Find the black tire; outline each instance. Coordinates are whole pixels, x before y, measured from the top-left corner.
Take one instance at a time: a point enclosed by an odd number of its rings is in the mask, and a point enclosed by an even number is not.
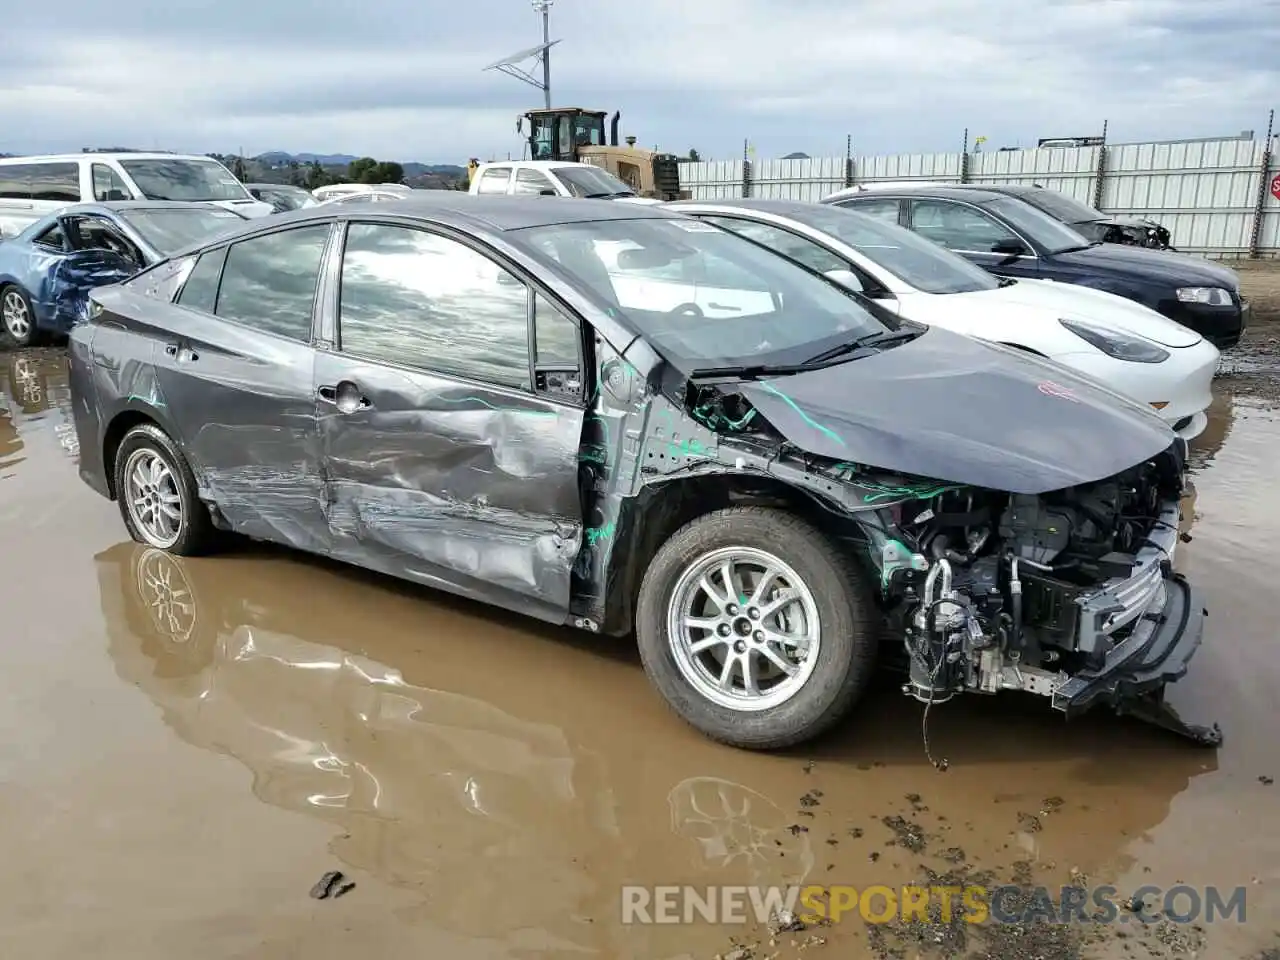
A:
[[[117,501],[125,526],[133,540],[166,552],[183,556],[193,556],[208,552],[218,540],[207,508],[198,496],[194,476],[186,459],[171,438],[155,424],[143,423],[129,430],[120,443],[112,466]],[[159,458],[169,470],[173,477],[181,508],[177,537],[172,543],[159,543],[141,529],[127,503],[126,469],[133,454],[144,450]]]
[[[853,708],[873,674],[883,624],[862,569],[809,522],[785,511],[760,507],[733,507],[699,517],[678,530],[658,551],[641,584],[636,613],[636,633],[641,659],[651,680],[676,713],[709,738],[741,749],[777,750],[812,739],[838,722]],[[725,547],[746,547],[769,552],[789,564],[809,588],[817,609],[821,641],[812,675],[790,699],[757,713],[734,709],[708,700],[682,673],[669,643],[667,623],[669,605],[682,573],[702,556]]]
[[[29,297],[23,289],[15,284],[0,286],[0,333],[11,344],[19,348],[37,346],[44,340],[43,333],[35,326],[35,313]],[[10,329],[3,316],[4,300],[12,295],[20,299],[25,309],[29,324],[26,334],[22,336],[15,335]]]

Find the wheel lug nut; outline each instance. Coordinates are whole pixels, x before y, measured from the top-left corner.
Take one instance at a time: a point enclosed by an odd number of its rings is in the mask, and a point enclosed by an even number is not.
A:
[[[759,619],[760,613],[758,609],[754,607],[748,608],[748,616],[752,619]]]
[[[727,608],[727,613],[732,616],[738,614],[738,607],[734,604],[730,604]]]
[[[754,640],[758,643],[763,643],[765,640],[765,635],[763,631],[756,631],[754,634]]]
[[[717,629],[718,634],[722,636],[727,636],[731,633],[731,628],[726,624],[720,624]]]

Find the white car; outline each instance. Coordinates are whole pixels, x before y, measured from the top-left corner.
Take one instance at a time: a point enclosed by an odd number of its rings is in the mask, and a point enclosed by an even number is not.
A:
[[[642,204],[659,204],[661,200],[638,196],[628,184],[610,172],[592,164],[566,161],[513,160],[482,163],[474,171],[469,189],[471,195],[537,195],[614,200]]]
[[[318,187],[312,191],[312,195],[318,202],[325,202],[341,197],[374,193],[390,193],[402,195],[408,195],[413,192],[411,188],[402,184],[387,183],[382,184],[341,183]]]
[[[951,252],[903,228],[844,209],[786,200],[676,201],[666,205],[724,229],[732,230],[855,290],[908,319],[1030,351],[1098,380],[1113,391],[1152,407],[1180,436],[1189,440],[1204,430],[1220,355],[1216,347],[1191,330],[1126,298],[1076,285],[1044,280],[999,278]]]

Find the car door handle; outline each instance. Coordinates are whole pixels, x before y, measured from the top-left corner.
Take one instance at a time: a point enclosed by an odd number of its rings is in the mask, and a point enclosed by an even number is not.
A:
[[[165,345],[165,353],[170,356],[175,358],[180,362],[193,362],[199,359],[199,355],[188,346],[175,343],[170,343]]]
[[[373,404],[362,393],[358,385],[351,381],[344,380],[335,385],[321,385],[317,390],[318,400],[336,406],[341,413],[350,413],[371,408]]]

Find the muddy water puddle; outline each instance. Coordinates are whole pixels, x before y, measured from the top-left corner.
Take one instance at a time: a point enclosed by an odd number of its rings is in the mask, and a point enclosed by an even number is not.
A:
[[[1172,700],[1186,714],[1223,723],[1224,748],[1207,752],[1135,723],[1090,716],[1066,725],[1037,700],[963,698],[923,713],[887,680],[833,736],[791,755],[752,755],[709,744],[667,712],[626,645],[542,626],[281,550],[246,547],[226,556],[184,561],[125,542],[116,510],[78,481],[61,355],[0,355],[0,679],[7,750],[0,754],[0,838],[8,860],[0,881],[0,956],[166,958],[407,956],[669,958],[833,956],[1176,957],[1256,958],[1280,931],[1277,734],[1272,596],[1280,563],[1266,545],[1280,540],[1273,479],[1280,457],[1280,416],[1239,384],[1221,383],[1210,428],[1196,444],[1196,516],[1179,565],[1205,592],[1211,633]],[[753,923],[622,924],[623,886],[900,885],[930,881],[1113,884],[1120,899],[1145,886],[1246,887],[1247,921],[1063,931],[1052,927],[868,926],[855,911],[839,923],[773,933]],[[334,869],[355,885],[339,898],[313,899],[312,885]]]

